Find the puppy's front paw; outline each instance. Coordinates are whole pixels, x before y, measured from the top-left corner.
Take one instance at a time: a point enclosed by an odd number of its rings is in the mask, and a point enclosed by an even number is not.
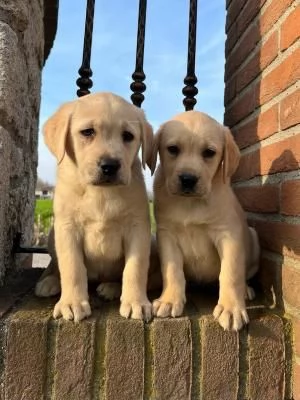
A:
[[[121,284],[117,282],[103,282],[98,286],[96,290],[98,295],[106,300],[110,300],[110,301],[121,297]]]
[[[54,275],[49,275],[44,277],[41,277],[41,278],[37,283],[35,287],[35,295],[39,297],[48,297],[56,295],[60,293],[60,281],[58,276]]]
[[[62,317],[66,320],[73,320],[74,322],[78,322],[83,319],[91,315],[91,310],[90,305],[88,299],[81,300],[74,298],[61,298],[54,307],[53,315],[54,319]]]
[[[145,298],[142,300],[130,300],[122,297],[121,301],[120,310],[120,314],[122,317],[136,319],[142,319],[148,322],[151,319],[152,315],[152,308],[151,303],[147,300],[149,299]]]
[[[185,303],[185,298],[180,297],[172,299],[161,296],[159,299],[154,300],[153,305],[153,314],[158,317],[178,317],[182,315]]]
[[[217,320],[224,330],[230,330],[237,331],[241,329],[243,325],[248,323],[249,321],[248,315],[246,309],[242,306],[238,304],[227,304],[225,302],[221,303],[218,303],[214,310],[213,315],[216,320]]]

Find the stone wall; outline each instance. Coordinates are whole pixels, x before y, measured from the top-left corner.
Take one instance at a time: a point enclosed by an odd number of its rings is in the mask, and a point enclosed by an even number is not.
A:
[[[11,252],[14,239],[17,232],[23,233],[23,242],[30,243],[32,235],[34,202],[34,192],[36,179],[37,157],[38,123],[40,102],[41,70],[44,63],[44,19],[43,0],[10,0],[0,3],[0,281],[3,282],[5,274],[16,267]]]
[[[241,149],[242,155],[240,165],[234,179],[235,190],[241,202],[248,213],[250,223],[255,226],[258,232],[263,250],[262,254],[260,280],[269,305],[288,313],[294,322],[295,357],[293,395],[295,400],[300,398],[300,298],[299,294],[300,276],[300,115],[300,93],[299,89],[300,71],[300,22],[300,9],[299,0],[227,0],[227,27],[225,89],[225,123],[230,126]]]
[[[37,399],[70,400],[217,400],[292,400],[290,389],[291,375],[290,322],[264,308],[258,301],[250,304],[248,309],[250,320],[248,327],[238,332],[225,332],[213,318],[211,314],[217,300],[217,290],[188,289],[185,315],[181,318],[156,318],[150,323],[119,317],[119,301],[105,302],[91,293],[92,317],[77,324],[71,321],[53,320],[52,312],[56,299],[37,299],[31,294],[17,299],[17,306],[1,318],[1,314],[8,305],[0,296],[0,398],[10,400],[33,400]],[[24,279],[13,287],[4,288],[10,293],[15,293],[33,283],[37,272],[37,268],[24,271]]]

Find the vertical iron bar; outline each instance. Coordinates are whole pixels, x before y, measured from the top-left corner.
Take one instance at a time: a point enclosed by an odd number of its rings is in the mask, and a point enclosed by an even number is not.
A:
[[[143,70],[144,54],[145,30],[146,22],[146,18],[147,0],[140,0],[139,3],[138,28],[137,36],[136,59],[136,64],[134,73],[132,75],[133,82],[131,83],[130,87],[133,92],[131,96],[132,101],[134,105],[140,107],[145,98],[143,93],[146,89],[146,86],[143,82],[146,77]]]
[[[92,73],[90,66],[91,53],[93,28],[94,12],[95,0],[87,0],[86,13],[85,29],[84,40],[83,53],[82,64],[78,72],[81,77],[77,79],[76,83],[79,88],[77,91],[77,95],[80,97],[86,95],[90,93],[89,89],[94,85],[91,79]]]
[[[198,92],[196,85],[197,79],[195,72],[196,41],[197,25],[197,0],[190,0],[189,21],[188,49],[187,68],[187,74],[184,80],[185,87],[183,88],[182,92],[185,97],[183,100],[183,103],[185,107],[185,111],[192,110],[197,102],[195,98]]]

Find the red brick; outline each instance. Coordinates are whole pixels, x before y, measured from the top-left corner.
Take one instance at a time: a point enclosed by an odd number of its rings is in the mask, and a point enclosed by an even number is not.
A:
[[[256,117],[250,121],[238,128],[233,129],[234,136],[237,143],[241,149],[246,147],[270,136],[278,131],[278,104],[276,104],[266,111],[260,114]]]
[[[201,345],[202,347],[202,358],[201,362],[202,368],[202,398],[206,400],[213,400],[220,399],[233,400],[237,399],[238,387],[239,362],[238,357],[238,334],[234,332],[226,332],[211,318],[203,318],[201,331],[202,335]]]
[[[262,44],[260,51],[260,64],[261,70],[263,70],[277,57],[279,44],[278,33],[276,30],[275,32],[271,34],[269,38]]]
[[[239,93],[244,88],[253,80],[259,75],[261,71],[259,63],[259,56],[257,53],[253,58],[249,60],[245,66],[239,71],[236,79],[237,83],[236,84],[236,92]]]
[[[237,35],[237,24],[238,23],[234,22],[227,34],[225,45],[225,54],[226,58],[230,53],[234,46],[238,38]]]
[[[224,105],[227,106],[232,100],[235,97],[236,93],[236,78],[234,77],[229,81],[227,82],[225,86],[224,99]]]
[[[260,19],[260,30],[262,35],[265,35],[266,32],[272,28],[275,23],[277,22],[280,17],[294,0],[273,0],[270,4],[265,10],[263,14]]]
[[[230,4],[230,7],[228,8],[226,22],[226,31],[227,33],[230,27],[237,18],[241,11],[247,1],[248,0],[232,0]]]
[[[271,174],[279,172],[285,172],[293,170],[297,170],[300,166],[300,134],[297,134],[281,141],[271,144],[260,149],[260,171],[262,175]]]
[[[300,65],[299,61],[300,57],[300,48],[298,48],[273,70],[261,80],[259,94],[260,104],[263,104],[282,92],[300,79]]]
[[[300,179],[296,180],[292,180],[288,181],[282,183],[281,190],[281,213],[285,215],[300,215]]]
[[[266,317],[251,321],[249,325],[249,345],[250,349],[249,354],[249,398],[260,400],[281,400],[284,398],[285,368],[284,326],[282,320],[276,316]]]
[[[300,365],[295,362],[294,367],[294,376],[293,383],[294,381],[293,390],[293,400],[300,400]]]
[[[300,290],[299,292],[300,284],[300,270],[287,266],[284,266],[282,270],[282,286],[284,300],[286,300],[288,304],[300,310]],[[299,231],[300,233],[300,228]]]
[[[237,22],[237,38],[239,38],[245,31],[248,26],[253,20],[259,12],[262,7],[266,1],[267,0],[258,0],[254,1],[252,0],[248,0],[246,4],[238,17]]]
[[[230,108],[226,110],[224,118],[225,124],[230,127],[234,126],[237,123],[246,117],[253,112],[257,105],[258,104],[257,99],[257,87],[253,87],[241,96]]]
[[[244,210],[252,212],[257,212],[274,213],[278,211],[279,207],[279,190],[278,186],[274,185],[264,185],[262,186],[240,187],[236,187],[234,190]]]
[[[234,50],[230,53],[226,59],[225,72],[225,80],[228,80],[230,77],[242,63],[256,46],[260,39],[258,24],[256,23],[250,27],[250,29],[247,34],[244,38],[240,40]]]
[[[248,153],[242,156],[240,162],[238,169],[234,175],[233,181],[238,181],[248,179],[257,176],[290,171],[299,169],[300,165],[300,134],[297,134],[281,141],[263,147],[250,153]]]
[[[227,10],[230,4],[231,4],[232,0],[226,0],[226,8]]]
[[[265,256],[261,257],[259,270],[257,279],[262,290],[264,297],[264,303],[270,307],[274,307],[275,306],[283,309],[282,288],[282,257],[278,254],[276,258],[274,256],[275,254],[273,253],[274,258],[270,259]]]
[[[240,160],[239,166],[232,179],[233,182],[238,181],[249,179],[256,176],[260,175],[260,157],[259,150],[256,150],[252,152],[244,155],[243,155]]]
[[[280,115],[280,119],[281,129],[286,129],[292,126],[300,123],[300,89],[299,89],[294,92],[288,96],[284,98],[281,102]]]
[[[244,88],[264,70],[277,56],[278,52],[278,33],[276,30],[269,38],[257,51],[253,57],[249,60],[247,64],[243,66],[242,70],[238,72],[237,79],[237,87],[236,89],[238,93]]]
[[[299,239],[300,235],[300,225],[290,224],[286,222],[276,222],[257,220],[251,220],[251,225],[254,226],[257,231],[260,241],[262,248],[278,253],[282,254],[282,253],[295,258],[300,258],[300,243]]]
[[[300,319],[296,318],[294,318],[293,321],[294,340],[294,346],[295,352],[298,357],[300,357]]]
[[[299,22],[300,20],[300,7],[296,6],[294,10],[286,19],[282,24],[281,27],[281,40],[280,47],[282,51],[286,49],[294,43],[300,36]]]
[[[249,121],[243,125],[242,125],[238,127],[233,127],[232,130],[235,140],[238,145],[240,149],[242,149],[251,145],[252,144],[256,143],[259,139],[258,140],[257,129],[258,117],[254,117]]]

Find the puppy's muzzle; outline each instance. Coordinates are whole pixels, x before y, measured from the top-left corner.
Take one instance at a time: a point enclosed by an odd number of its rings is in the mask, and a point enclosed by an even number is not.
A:
[[[180,175],[179,176],[180,189],[183,194],[190,194],[195,192],[195,188],[198,181],[198,177],[192,174],[186,173],[184,173]]]
[[[108,158],[101,161],[100,162],[100,167],[103,175],[107,176],[112,177],[116,175],[121,166],[120,161],[116,159]]]
[[[100,171],[101,177],[101,182],[104,183],[113,183],[117,181],[118,175],[118,173],[121,167],[121,163],[120,160],[113,158],[104,158],[106,159],[101,159],[98,163],[99,173]]]

